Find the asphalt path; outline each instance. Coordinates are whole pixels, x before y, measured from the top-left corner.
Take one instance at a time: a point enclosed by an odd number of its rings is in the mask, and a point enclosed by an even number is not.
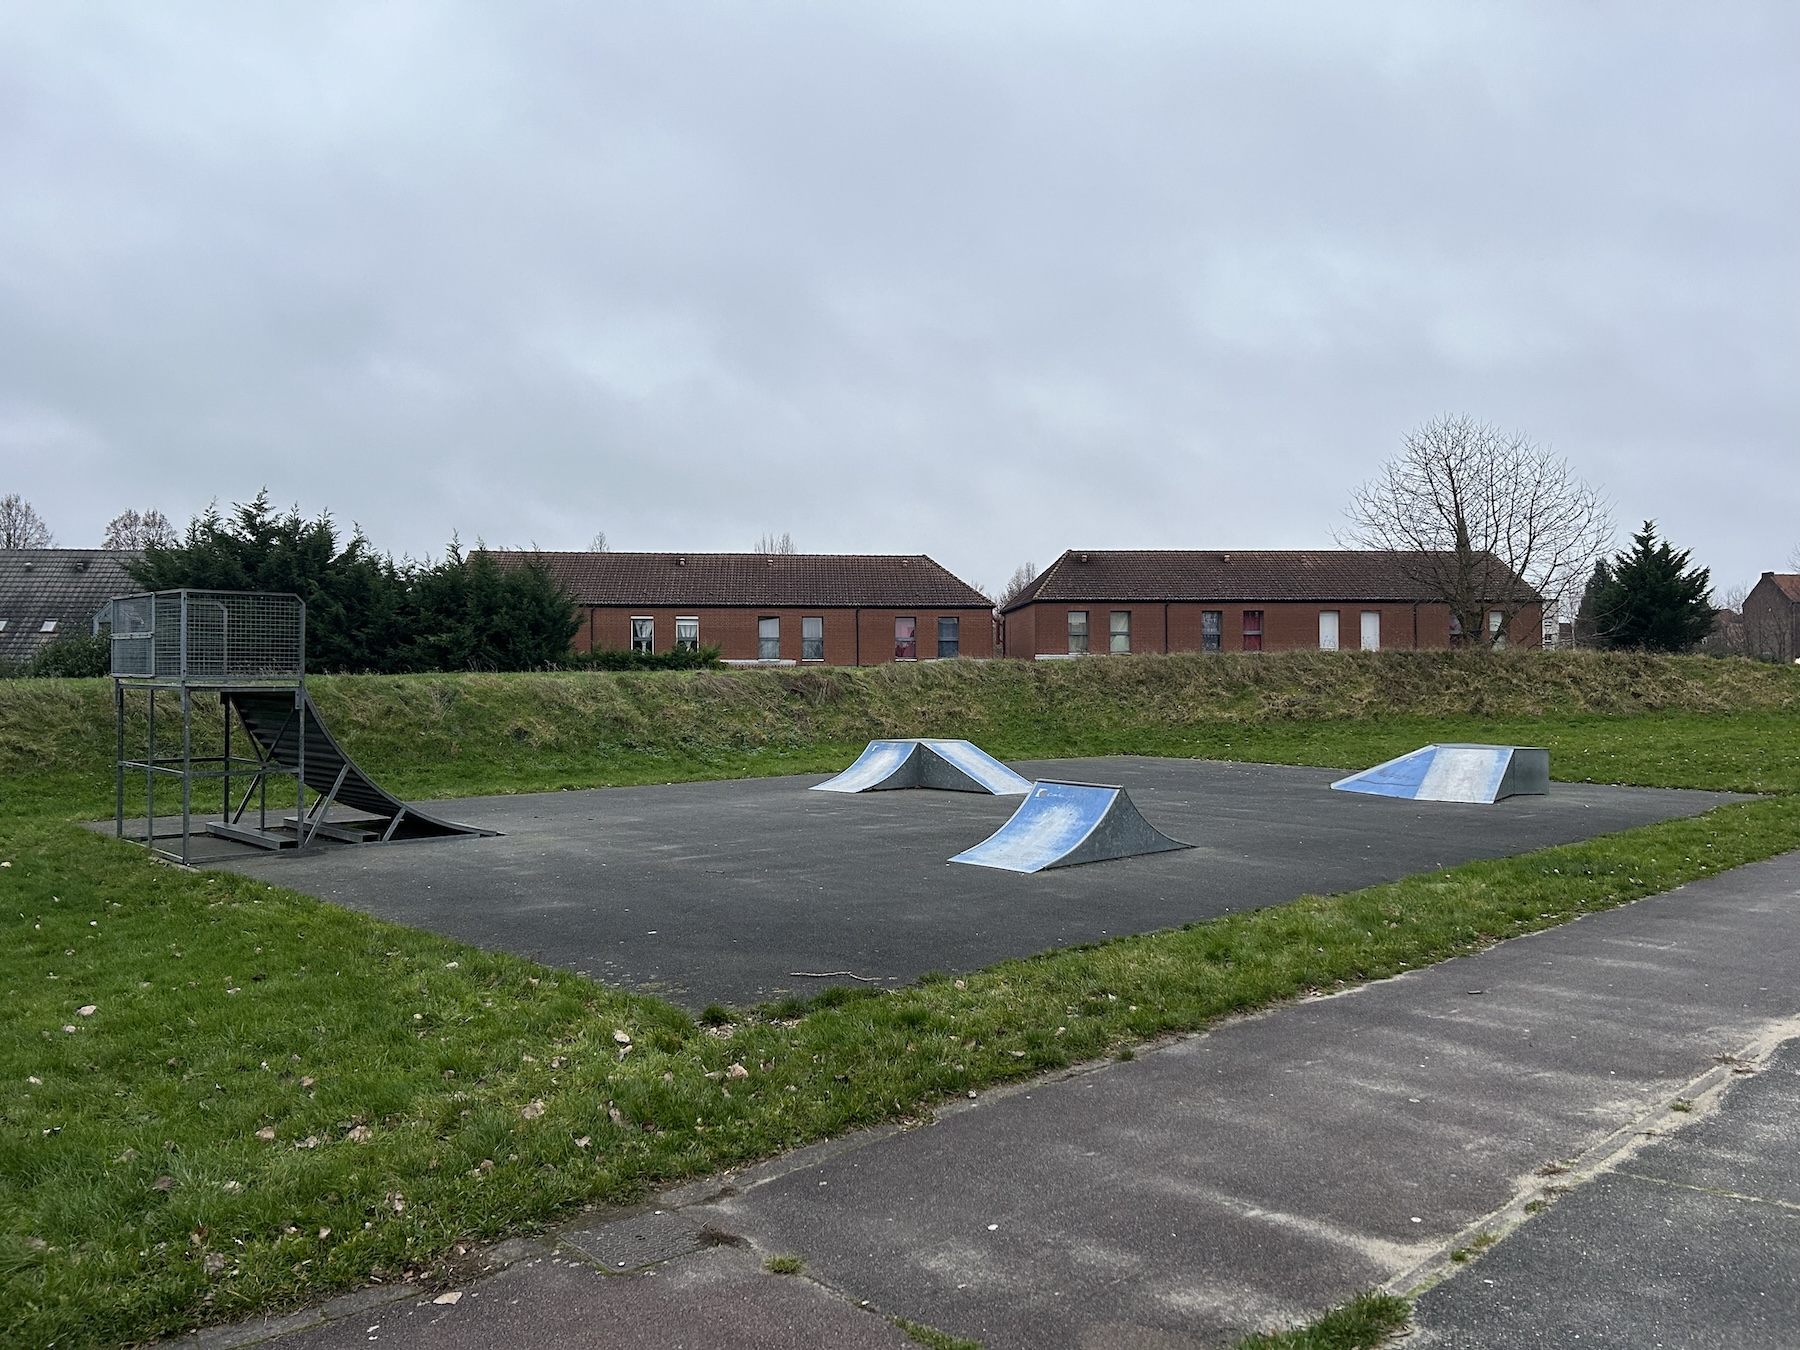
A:
[[[1495,858],[1706,810],[1733,797],[1705,792],[1556,784],[1548,796],[1512,798],[1489,806],[1413,802],[1330,791],[1331,770],[1185,760],[1124,757],[1015,764],[1027,776],[1125,785],[1150,823],[1197,848],[1025,876],[946,862],[1005,822],[1019,799],[921,789],[847,795],[806,791],[821,775],[463,799],[440,809],[501,835],[381,846],[325,846],[301,855],[225,850],[213,863],[376,915],[700,1007],[713,1002],[742,1005],[844,983],[903,984],[928,971],[965,972],[1011,957],[1283,903],[1306,893],[1336,893],[1478,858]]]
[[[893,1345],[896,1316],[1002,1349],[1199,1350],[1230,1345],[1247,1332],[1303,1323],[1368,1287],[1427,1288],[1417,1344],[1487,1350],[1521,1347],[1775,1347],[1795,1344],[1800,1037],[1800,854],[1791,854],[1343,994],[1290,1004],[1115,1061],[980,1095],[918,1128],[873,1130],[658,1196],[638,1213],[579,1222],[445,1291],[370,1291],[361,1303],[203,1334],[196,1346],[242,1345],[295,1326],[278,1350],[334,1350],[378,1341],[394,1347],[812,1347]],[[1484,1232],[1511,1233],[1464,1267],[1450,1259]],[[763,1263],[775,1253],[799,1257],[804,1275],[771,1275]]]
[[[1424,1294],[1416,1305],[1417,1338],[1408,1345],[1446,1350],[1715,1350],[1790,1350],[1800,1342],[1800,1039],[1788,1040],[1745,1075],[1732,1074],[1713,1109],[1696,1121],[1627,1153],[1488,1252]]]

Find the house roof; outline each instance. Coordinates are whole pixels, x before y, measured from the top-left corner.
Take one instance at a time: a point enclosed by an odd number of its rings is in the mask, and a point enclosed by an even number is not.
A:
[[[1788,574],[1766,573],[1765,577],[1773,583],[1787,599],[1793,602],[1800,603],[1800,574]]]
[[[135,551],[87,549],[0,550],[0,619],[6,626],[0,633],[0,664],[20,664],[31,659],[42,646],[61,637],[88,634],[94,614],[113,596],[133,593],[141,589],[127,574],[123,565],[142,556]],[[55,622],[53,632],[43,632],[45,622]]]
[[[731,553],[501,552],[492,555],[505,566],[538,559],[579,604],[678,608],[757,607],[989,608],[991,600],[926,555],[839,555]]]
[[[1300,602],[1324,601],[1409,603],[1434,601],[1440,597],[1420,579],[1432,555],[1348,550],[1222,551],[1204,550],[1069,550],[1030,583],[1004,608],[1007,613],[1034,602],[1092,602],[1235,601]]]

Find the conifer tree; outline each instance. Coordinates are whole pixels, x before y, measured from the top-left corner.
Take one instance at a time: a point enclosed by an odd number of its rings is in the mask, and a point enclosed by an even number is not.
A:
[[[1616,556],[1610,567],[1610,576],[1595,598],[1595,618],[1598,637],[1608,646],[1666,652],[1691,651],[1711,630],[1714,621],[1709,568],[1690,567],[1691,551],[1677,551],[1665,540],[1657,539],[1654,521],[1646,521],[1630,547]]]

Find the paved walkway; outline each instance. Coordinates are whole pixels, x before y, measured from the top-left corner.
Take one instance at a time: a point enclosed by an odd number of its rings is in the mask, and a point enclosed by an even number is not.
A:
[[[1621,1191],[1619,1150],[1650,1131],[1737,1132],[1730,1156],[1682,1163],[1687,1132],[1635,1161],[1666,1207],[1679,1188],[1708,1184],[1769,1199],[1747,1249],[1775,1258],[1791,1225],[1777,1182],[1755,1171],[1766,1151],[1794,1141],[1735,1121],[1730,1096],[1717,1116],[1667,1109],[1733,1075],[1719,1057],[1766,1055],[1800,1013],[1800,854],[1794,854],[1353,992],[1278,1009],[1138,1056],[984,1097],[922,1129],[861,1135],[662,1198],[661,1210],[565,1237],[559,1246],[466,1286],[454,1306],[407,1299],[293,1334],[282,1350],[382,1342],[407,1346],[878,1346],[902,1344],[893,1315],[1002,1347],[1117,1347],[1156,1350],[1227,1345],[1246,1331],[1307,1320],[1364,1288],[1429,1281],[1480,1231],[1503,1231],[1554,1186],[1611,1166],[1615,1173],[1563,1198],[1426,1298],[1423,1315],[1442,1345],[1653,1345],[1593,1300],[1631,1268],[1646,1210],[1608,1210],[1547,1258],[1572,1269],[1568,1306],[1594,1337],[1508,1341],[1491,1335],[1494,1318],[1517,1318],[1531,1285],[1529,1246]],[[1715,1335],[1750,1290],[1696,1268],[1684,1292],[1687,1333],[1667,1345],[1764,1344]],[[1788,1326],[1799,1324],[1792,1284],[1769,1278],[1756,1292]],[[772,1276],[759,1263],[776,1252],[800,1256],[805,1276]],[[1668,1226],[1699,1221],[1707,1203],[1684,1194]]]

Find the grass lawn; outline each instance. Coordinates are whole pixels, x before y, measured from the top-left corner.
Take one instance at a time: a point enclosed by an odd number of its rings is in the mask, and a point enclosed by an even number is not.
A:
[[[918,1115],[946,1096],[1076,1062],[1285,998],[1394,974],[1800,845],[1800,719],[1772,710],[1738,715],[1690,712],[1188,724],[1073,743],[1060,730],[1033,743],[1022,726],[989,743],[1003,754],[1170,753],[1361,767],[1430,739],[1501,739],[1552,745],[1558,777],[1770,791],[1778,795],[1601,839],[998,966],[960,980],[929,978],[894,994],[831,991],[810,1004],[705,1027],[671,1005],[355,914],[240,877],[172,868],[68,823],[109,808],[109,784],[78,764],[10,776],[0,798],[0,916],[13,930],[0,955],[9,1015],[0,1034],[0,1343],[25,1346],[113,1344],[297,1304],[374,1279],[426,1278],[453,1244],[528,1232],[560,1215],[875,1122]],[[842,766],[860,746],[827,738],[770,752],[628,748],[554,764],[535,779],[525,757],[458,763],[453,783],[460,792],[759,772]],[[424,795],[445,785],[399,749],[370,755],[403,792]]]

